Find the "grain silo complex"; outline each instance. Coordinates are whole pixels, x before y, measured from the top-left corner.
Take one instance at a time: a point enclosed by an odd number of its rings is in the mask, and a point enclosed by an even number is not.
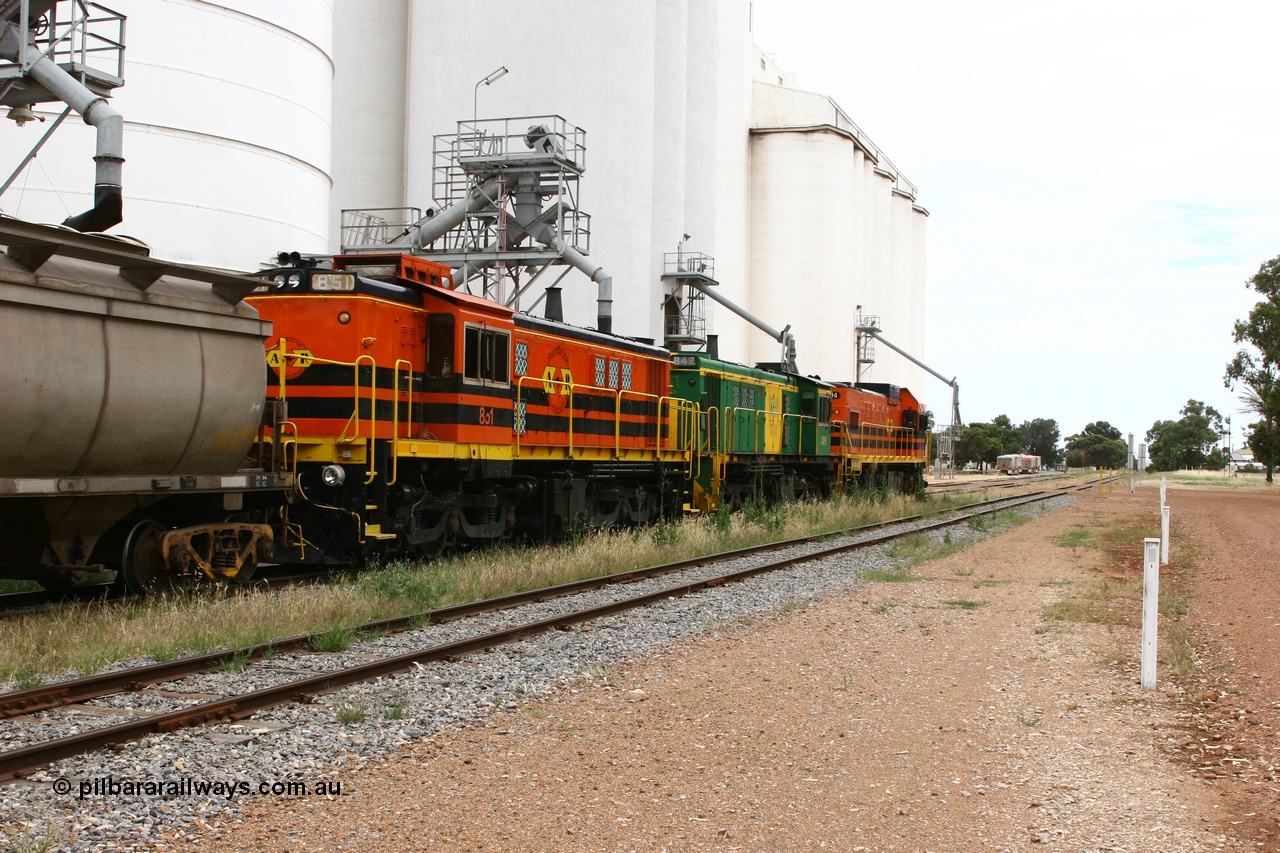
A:
[[[457,135],[461,124],[522,117],[559,117],[580,136],[581,174],[573,176],[583,253],[610,277],[614,333],[697,348],[715,334],[722,357],[749,363],[779,361],[780,344],[675,275],[695,259],[716,293],[797,340],[799,370],[836,380],[853,376],[856,308],[878,317],[885,336],[912,353],[924,355],[924,212],[913,185],[838,104],[822,94],[801,90],[768,54],[767,34],[751,32],[748,0],[537,0],[461,3],[454,0],[333,0],[332,4],[249,0],[116,1],[93,16],[108,27],[85,60],[126,83],[111,91],[111,105],[124,117],[123,222],[110,230],[144,240],[158,258],[254,271],[282,250],[324,255],[340,250],[342,210],[397,207],[435,213],[451,201],[441,197],[440,141]],[[0,123],[5,179],[0,212],[35,221],[59,222],[93,204],[95,130],[59,103],[33,103],[29,120],[11,90],[2,102],[15,121]],[[598,325],[601,295],[580,264],[561,280],[566,320],[584,326]],[[922,388],[922,371],[884,350],[862,378]],[[32,9],[70,20],[84,4],[31,1]],[[59,121],[32,161],[21,158]]]

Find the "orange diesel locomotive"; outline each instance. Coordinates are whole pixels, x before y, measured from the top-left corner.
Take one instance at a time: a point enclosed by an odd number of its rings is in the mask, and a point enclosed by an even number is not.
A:
[[[285,562],[357,561],[372,555],[432,556],[442,549],[516,537],[555,538],[574,528],[643,522],[680,510],[689,448],[676,445],[674,419],[691,417],[690,405],[669,395],[671,356],[662,348],[513,312],[505,306],[453,290],[451,268],[413,255],[337,256],[330,271],[304,262],[264,273],[268,281],[249,300],[277,332],[267,343],[268,393],[283,402],[283,419],[271,439],[297,476],[296,498],[280,508],[278,558]]]
[[[921,487],[928,451],[929,416],[917,398],[909,390],[894,385],[878,383],[836,383],[833,405],[832,445],[834,454],[840,459],[845,481],[855,477],[864,485],[876,482],[898,491],[912,493]]]

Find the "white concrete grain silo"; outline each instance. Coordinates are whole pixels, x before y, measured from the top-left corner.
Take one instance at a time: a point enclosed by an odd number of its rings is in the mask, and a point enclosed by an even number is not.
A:
[[[590,258],[613,276],[615,331],[632,336],[661,338],[662,306],[659,299],[662,253],[674,251],[686,232],[709,251],[713,242],[716,96],[716,25],[721,5],[713,0],[677,0],[656,4],[648,0],[537,0],[516,4],[482,4],[427,0],[410,3],[338,1],[334,13],[339,20],[359,22],[336,44],[340,106],[335,107],[334,208],[407,206],[423,209],[437,205],[431,153],[435,136],[455,132],[458,121],[499,117],[557,115],[586,131],[586,168],[577,205],[592,216]],[[577,271],[563,282],[566,319],[581,326],[596,324],[595,288]],[[500,67],[509,71],[490,85],[480,83]],[[393,113],[402,90],[404,107],[403,124]],[[398,53],[397,37],[406,39],[403,54]],[[383,133],[403,140],[371,139]],[[402,145],[403,160],[396,163],[397,145]]]
[[[922,354],[924,285],[923,222],[927,212],[915,203],[916,189],[835,102],[823,95],[797,89],[773,59],[756,47],[748,70],[752,78],[752,106],[748,120],[750,197],[746,271],[750,310],[777,325],[790,324],[798,342],[800,370],[832,379],[853,377],[855,357],[855,322],[858,311],[879,316],[884,336],[913,354]],[[864,381],[887,382],[920,389],[924,377],[919,368],[887,350],[863,374]],[[746,358],[750,361],[776,361],[776,343],[756,333],[747,337]],[[721,233],[731,227],[722,219]]]
[[[332,14],[327,6],[300,0],[226,0],[222,2],[118,0],[110,8],[126,16],[124,85],[111,100],[124,118],[123,222],[112,231],[132,235],[150,244],[156,257],[249,270],[282,248],[326,252],[328,243]],[[10,215],[36,221],[59,222],[93,204],[95,132],[73,112],[0,200],[0,209]],[[0,146],[7,159],[0,166],[7,176],[48,125],[34,121],[22,127],[0,121]],[[36,104],[36,112],[51,123],[64,108],[60,103]],[[59,15],[75,4],[59,4]]]
[[[914,354],[923,351],[924,212],[909,181],[831,99],[799,89],[776,61],[753,44],[748,0],[492,0],[483,4],[450,0],[167,0],[119,0],[111,5],[127,15],[125,80],[112,102],[124,117],[124,223],[111,230],[140,237],[162,258],[251,270],[282,249],[321,254],[339,250],[339,211],[349,208],[439,206],[433,179],[434,136],[453,132],[461,120],[556,114],[586,132],[586,160],[577,205],[592,216],[589,259],[612,275],[614,330],[621,334],[663,340],[664,255],[680,250],[714,255],[717,292],[778,328],[792,325],[802,371],[836,379],[852,377],[856,305],[878,316],[885,336]],[[72,116],[0,199],[0,211],[38,221],[60,221],[92,204],[94,131]],[[719,335],[722,356],[747,363],[779,360],[780,345],[724,308],[709,306],[706,330]],[[562,284],[567,320],[585,326],[596,324],[596,288],[578,271]],[[886,352],[863,378],[921,387],[920,371]],[[14,165],[44,127],[0,122],[0,144]],[[60,109],[46,104],[37,110],[51,121]],[[480,83],[501,67],[508,72],[490,85]]]

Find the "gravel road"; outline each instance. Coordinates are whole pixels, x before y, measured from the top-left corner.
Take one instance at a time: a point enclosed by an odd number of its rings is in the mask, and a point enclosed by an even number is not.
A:
[[[623,616],[546,639],[566,663],[484,693],[474,687],[477,676],[546,657],[543,650],[516,647],[424,674],[402,707],[403,690],[383,683],[329,702],[363,704],[370,712],[363,721],[308,727],[321,710],[285,710],[225,733],[187,735],[185,757],[159,759],[172,776],[191,767],[227,766],[228,778],[280,778],[290,762],[308,761],[301,778],[341,783],[341,794],[239,797],[228,808],[202,803],[194,813],[175,801],[88,796],[71,807],[72,849],[416,850],[570,851],[997,850],[1275,850],[1278,808],[1274,733],[1280,717],[1274,633],[1277,590],[1238,582],[1241,570],[1271,571],[1280,502],[1271,495],[1173,490],[1175,560],[1195,590],[1185,622],[1202,635],[1201,668],[1185,679],[1162,676],[1155,692],[1139,688],[1137,622],[1122,618],[1109,625],[1046,621],[1044,608],[1107,577],[1119,584],[1141,575],[1136,554],[1054,544],[1075,531],[1158,525],[1157,494],[1149,488],[1134,496],[1089,497],[917,569],[920,581],[889,583],[855,579],[866,567],[832,564],[816,570],[838,583],[808,601],[816,577],[752,596],[751,615],[735,616],[710,596],[639,624]],[[111,821],[138,824],[141,831],[121,835]],[[22,799],[29,805],[50,794],[37,786]],[[113,774],[128,776],[130,748]],[[637,642],[656,630],[665,640]]]

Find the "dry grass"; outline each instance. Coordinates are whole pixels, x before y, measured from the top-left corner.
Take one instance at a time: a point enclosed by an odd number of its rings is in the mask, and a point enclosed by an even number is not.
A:
[[[591,535],[573,547],[545,546],[522,550],[494,549],[424,564],[396,563],[361,574],[355,582],[263,592],[218,589],[173,594],[130,604],[67,604],[36,614],[0,621],[0,681],[8,679],[5,689],[33,686],[45,674],[72,671],[89,674],[117,662],[141,658],[168,659],[299,635],[330,638],[361,622],[707,554],[786,538],[832,532],[868,523],[949,508],[983,498],[972,495],[964,497],[939,496],[921,501],[903,495],[868,501],[845,499],[768,508],[752,507],[740,514],[683,519],[651,528]]]
[[[1141,576],[1127,581],[1104,575],[1080,584],[1068,584],[1065,597],[1045,607],[1041,618],[1050,626],[1073,622],[1099,623],[1110,629],[1123,625],[1134,627],[1141,624],[1142,615],[1143,581]],[[1195,632],[1180,622],[1191,608],[1188,583],[1197,554],[1185,543],[1178,548],[1182,560],[1164,571],[1159,588],[1159,663],[1174,676],[1184,677],[1192,674],[1197,666],[1196,654],[1198,643]],[[1122,562],[1127,549],[1131,550],[1134,543],[1159,532],[1116,519],[1108,525],[1077,529],[1053,540],[1060,546],[1105,549],[1113,567]],[[1176,529],[1170,532],[1175,540],[1181,537]],[[1051,582],[1062,587],[1062,582]]]
[[[1222,471],[1187,471],[1159,472],[1143,474],[1139,482],[1140,487],[1158,489],[1163,476],[1170,485],[1197,487],[1211,487],[1215,489],[1280,489],[1280,472],[1273,472],[1274,484],[1266,484],[1265,475],[1261,470],[1257,473],[1240,473],[1234,476],[1229,476]]]
[[[1042,620],[1051,623],[1076,622],[1101,624],[1111,628],[1129,623],[1142,594],[1140,587],[1104,576],[1085,584],[1070,587],[1067,596],[1046,606],[1042,611]]]

